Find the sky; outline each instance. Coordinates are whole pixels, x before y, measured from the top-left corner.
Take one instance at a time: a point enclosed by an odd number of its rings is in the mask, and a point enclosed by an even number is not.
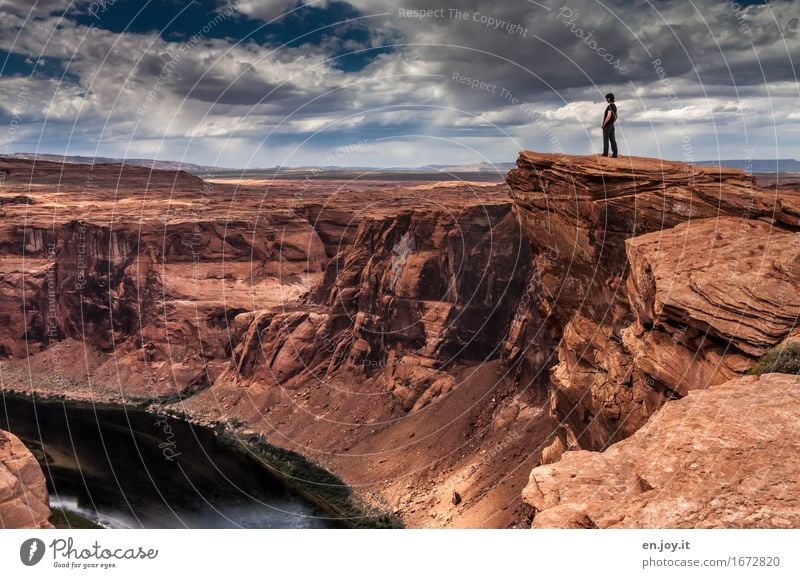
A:
[[[174,0],[0,0],[0,153],[25,152],[173,160],[236,168],[323,165],[382,167],[514,161],[520,149],[590,155],[602,147],[600,127],[607,92],[615,93],[620,117],[616,134],[622,153],[679,160],[800,158],[800,0],[457,0],[437,5],[436,0]]]

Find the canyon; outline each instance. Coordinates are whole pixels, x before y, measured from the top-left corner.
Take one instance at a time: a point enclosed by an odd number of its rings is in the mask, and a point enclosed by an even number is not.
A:
[[[771,348],[793,340],[799,312],[800,190],[791,186],[762,186],[742,171],[637,157],[611,159],[523,152],[503,183],[288,179],[202,180],[187,173],[113,164],[75,165],[7,158],[0,160],[0,380],[4,393],[84,402],[135,405],[225,431],[241,440],[262,439],[338,475],[370,512],[386,512],[411,527],[655,527],[690,526],[797,527],[800,520],[791,477],[796,451],[777,437],[798,424],[792,403],[800,377],[784,374],[741,377]],[[39,514],[19,524],[45,524],[43,479],[8,480],[6,488],[33,488]],[[18,502],[0,483],[0,520]]]

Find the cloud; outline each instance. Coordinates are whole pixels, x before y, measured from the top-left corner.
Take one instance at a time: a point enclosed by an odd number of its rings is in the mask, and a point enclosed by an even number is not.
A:
[[[298,0],[240,0],[236,3],[236,10],[251,18],[267,21],[277,20],[283,17],[290,11],[301,8],[305,6],[312,6],[323,8],[328,5],[328,0],[312,0],[308,1]]]
[[[20,149],[41,146],[71,148],[47,152],[121,154],[129,150],[198,155],[187,159],[210,164],[217,158],[242,159],[249,143],[262,164],[281,164],[282,158],[263,163],[263,154],[290,155],[295,164],[311,164],[327,157],[336,146],[368,137],[374,146],[347,159],[358,166],[386,155],[385,164],[408,164],[415,153],[421,162],[472,162],[477,150],[494,161],[511,160],[520,146],[553,150],[554,138],[568,152],[589,152],[594,145],[605,92],[617,93],[623,133],[630,149],[679,158],[682,135],[689,129],[699,159],[745,144],[783,149],[782,156],[797,156],[798,131],[791,129],[799,96],[794,56],[800,53],[800,32],[793,2],[785,0],[741,7],[713,0],[677,1],[570,0],[568,11],[552,0],[529,2],[453,1],[435,15],[417,12],[433,8],[428,1],[351,0],[347,3],[243,0],[236,4],[237,15],[205,35],[196,33],[228,3],[221,1],[174,28],[172,36],[139,25],[138,32],[120,32],[125,26],[93,26],[72,15],[86,10],[87,3],[52,2],[3,2],[6,19],[0,34],[0,48],[32,60],[59,64],[49,76],[5,79],[0,92],[8,103],[23,84],[28,92],[25,114],[13,144]],[[327,25],[355,14],[359,23]],[[303,36],[323,25],[325,35]],[[64,83],[56,73],[62,68],[70,72]]]

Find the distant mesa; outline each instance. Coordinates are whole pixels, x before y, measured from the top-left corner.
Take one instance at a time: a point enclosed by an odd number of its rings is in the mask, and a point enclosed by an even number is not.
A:
[[[752,173],[760,173],[764,174],[773,173],[800,173],[800,161],[793,159],[730,159],[726,160],[712,160],[698,161],[693,164],[705,166],[717,166],[737,169]]]
[[[197,175],[219,174],[223,176],[250,176],[254,173],[264,173],[290,175],[313,173],[328,177],[334,173],[373,172],[378,174],[391,173],[433,173],[437,174],[486,173],[493,173],[502,177],[510,170],[515,167],[515,163],[503,162],[499,163],[483,162],[464,164],[436,164],[420,166],[356,166],[318,165],[257,167],[236,168],[197,164],[179,161],[149,159],[145,158],[127,158],[74,155],[65,155],[25,152],[19,152],[9,155],[1,155],[5,158],[17,160],[34,160],[42,162],[77,164],[122,164],[159,170],[177,171],[181,170]]]
[[[82,156],[19,152],[9,155],[3,155],[4,157],[19,160],[30,160],[74,164],[122,164],[159,170],[182,171],[193,173],[205,173],[217,170],[233,170],[207,165],[202,165],[177,161],[161,161],[153,159],[135,158],[131,159],[110,157]]]
[[[510,162],[495,163],[483,162],[478,163],[453,165],[426,165],[418,168],[421,170],[430,170],[447,173],[480,172],[495,172],[504,176],[510,170],[516,167],[516,163]]]

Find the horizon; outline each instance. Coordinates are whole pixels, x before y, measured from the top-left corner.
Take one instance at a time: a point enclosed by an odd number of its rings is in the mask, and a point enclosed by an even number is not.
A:
[[[623,154],[696,162],[707,159],[797,158],[800,142],[796,104],[800,89],[792,56],[800,49],[797,11],[791,0],[716,2],[609,3],[616,11],[591,0],[580,0],[567,7],[549,0],[497,6],[487,2],[455,2],[441,9],[416,0],[398,6],[386,0],[308,1],[199,0],[172,12],[156,3],[51,0],[30,5],[15,0],[3,3],[8,24],[0,34],[3,52],[0,121],[5,127],[4,154],[13,149],[49,154],[165,159],[196,164],[237,168],[273,166],[419,166],[432,163],[450,165],[514,161],[518,150],[547,150],[581,155],[599,152],[598,133],[605,92],[614,91],[620,112],[618,135]]]
[[[106,159],[123,163],[133,161],[192,165],[217,169],[224,171],[258,171],[276,169],[299,169],[352,170],[365,169],[382,171],[401,170],[416,170],[428,168],[447,167],[459,167],[480,164],[496,167],[515,164],[515,160],[511,161],[478,161],[471,163],[443,163],[431,162],[421,165],[323,165],[280,165],[249,167],[240,167],[207,165],[169,158],[158,159],[141,157],[106,157],[102,155],[95,156],[84,154],[64,155],[60,153],[50,153],[27,151],[16,151],[0,154],[0,157],[13,157],[21,155],[62,156],[67,164],[80,164],[66,161],[70,158],[100,158],[104,161],[96,164],[104,164]],[[707,163],[745,162],[750,163],[778,162],[783,161],[800,162],[797,158],[788,157],[778,158],[740,158],[700,159],[691,161],[658,157],[648,157],[669,162],[684,162],[688,164]],[[563,154],[567,156],[591,156],[599,153],[591,153],[584,155],[569,153],[556,153],[552,151],[533,151],[538,153],[549,154]],[[639,157],[643,155],[629,155]]]

